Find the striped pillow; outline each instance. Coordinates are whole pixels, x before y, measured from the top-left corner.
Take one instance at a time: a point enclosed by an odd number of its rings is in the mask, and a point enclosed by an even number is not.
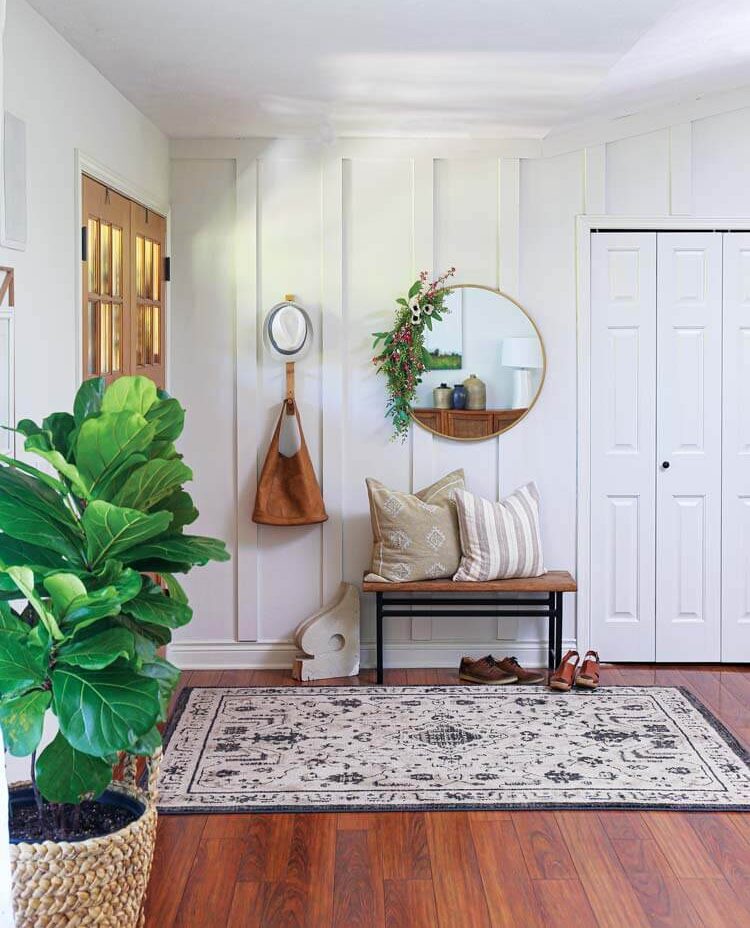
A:
[[[483,581],[538,576],[544,573],[540,530],[539,495],[536,486],[532,481],[499,502],[492,502],[461,489],[455,489],[454,496],[457,507],[462,557],[453,581]]]

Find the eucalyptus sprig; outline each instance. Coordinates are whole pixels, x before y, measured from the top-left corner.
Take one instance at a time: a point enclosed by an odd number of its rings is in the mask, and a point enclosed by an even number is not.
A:
[[[406,441],[411,419],[411,411],[417,387],[421,383],[423,372],[429,368],[430,356],[424,344],[425,330],[432,331],[433,325],[440,322],[449,311],[445,304],[446,297],[451,293],[451,289],[445,286],[447,280],[455,274],[455,268],[451,268],[433,281],[428,281],[428,271],[422,271],[418,280],[413,283],[406,297],[398,297],[393,327],[389,331],[373,333],[373,348],[381,351],[372,359],[378,373],[384,374],[387,380],[388,397],[385,415],[392,420],[393,429],[392,440]]]

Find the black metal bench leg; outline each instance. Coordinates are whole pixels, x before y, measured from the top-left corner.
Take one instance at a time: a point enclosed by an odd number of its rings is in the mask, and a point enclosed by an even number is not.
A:
[[[376,659],[377,663],[376,680],[378,684],[382,684],[384,679],[383,652],[383,593],[376,593]]]
[[[558,591],[555,595],[557,600],[555,614],[555,663],[558,667],[562,658],[563,626],[563,593]]]
[[[556,667],[555,659],[556,649],[555,651],[556,641],[556,598],[554,593],[548,593],[548,600],[549,615],[548,622],[548,669],[553,672]]]

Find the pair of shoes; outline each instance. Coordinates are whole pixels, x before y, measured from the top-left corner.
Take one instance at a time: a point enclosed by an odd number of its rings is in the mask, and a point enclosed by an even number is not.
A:
[[[515,657],[508,657],[498,660],[491,655],[477,659],[462,657],[459,670],[459,679],[474,683],[499,685],[516,683],[529,684],[544,682],[544,674],[540,672],[527,670],[521,666]]]
[[[599,667],[600,663],[598,653],[592,650],[586,652],[581,668],[578,672],[579,654],[574,650],[569,650],[562,659],[555,673],[551,675],[549,685],[550,689],[567,692],[571,689],[573,685],[592,690],[597,688],[599,683]]]

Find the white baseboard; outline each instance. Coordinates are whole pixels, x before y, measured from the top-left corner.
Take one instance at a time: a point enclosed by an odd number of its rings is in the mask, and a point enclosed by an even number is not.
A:
[[[411,668],[434,667],[456,667],[463,655],[481,656],[488,653],[516,656],[522,664],[530,666],[547,666],[547,641],[499,641],[495,639],[489,642],[459,641],[385,642],[384,663],[386,667]],[[291,669],[294,659],[301,654],[292,642],[220,642],[191,641],[172,644],[168,648],[168,658],[182,670],[264,669]],[[361,667],[366,668],[375,667],[375,642],[363,642],[361,649]],[[563,651],[575,647],[575,638],[563,639]]]

